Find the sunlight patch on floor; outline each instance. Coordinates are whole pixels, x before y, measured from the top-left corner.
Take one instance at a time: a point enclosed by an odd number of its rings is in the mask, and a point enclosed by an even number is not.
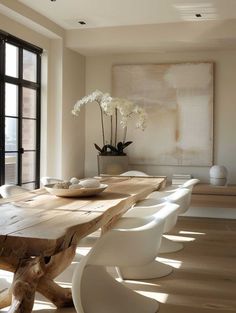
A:
[[[153,287],[160,286],[155,283],[151,283],[142,281],[130,280],[125,280],[125,282],[130,283],[133,285],[140,285],[151,286],[155,286]]]
[[[164,235],[164,237],[170,240],[182,242],[188,242],[195,241],[196,239],[192,237],[177,236],[175,235]]]
[[[40,310],[51,309],[55,309],[56,307],[50,302],[38,300],[35,300],[33,310]]]
[[[169,295],[167,293],[163,293],[152,291],[153,292],[147,291],[138,291],[138,293],[143,295],[144,296],[154,299],[161,303],[166,303]]]
[[[67,282],[61,281],[56,280],[56,284],[57,282],[61,287],[66,288],[71,288],[72,287],[72,283],[71,282]]]
[[[195,235],[206,235],[206,233],[201,232],[187,231],[179,231],[180,234]]]
[[[84,256],[88,254],[91,249],[91,247],[79,247],[76,249],[76,253],[80,254]]]
[[[180,268],[182,264],[182,261],[174,260],[175,259],[170,259],[159,257],[157,257],[156,260],[160,262],[171,266],[175,268]]]
[[[13,279],[13,275],[14,275],[13,273],[2,270],[0,270],[0,278],[4,279],[7,283],[11,283]]]

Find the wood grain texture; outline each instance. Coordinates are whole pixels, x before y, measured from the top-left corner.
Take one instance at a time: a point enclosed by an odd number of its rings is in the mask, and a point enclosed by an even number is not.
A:
[[[36,288],[38,284],[39,279],[44,275],[44,267],[45,265],[42,258],[38,257],[34,258],[23,260],[22,259],[14,275],[14,279],[12,285],[12,301],[11,306],[8,313],[30,313],[32,310],[34,302]]]
[[[212,185],[208,184],[199,183],[195,185],[193,189],[193,194],[199,194],[218,195],[223,195],[232,196],[236,196],[236,185],[217,186]]]
[[[192,195],[191,204],[192,207],[197,207],[216,208],[236,208],[236,196],[215,195],[194,195],[196,194]]]
[[[235,220],[182,217],[179,218],[176,226],[171,233],[172,236],[176,236],[175,240],[180,241],[184,243],[184,249],[176,253],[162,254],[160,260],[175,266],[174,270],[171,275],[158,279],[134,281],[124,281],[126,285],[149,297],[156,299],[160,302],[160,308],[159,312],[164,313],[231,313],[236,312],[236,299],[235,295],[236,285],[236,269],[235,265],[236,255],[236,222]],[[58,280],[63,284],[71,282],[73,268],[73,264]],[[56,309],[56,313],[76,313],[74,308]],[[52,313],[53,311],[49,304],[41,311],[44,313]],[[92,240],[84,241],[83,248],[91,246]],[[36,313],[42,312],[36,308],[32,311]],[[41,302],[46,300],[37,296]],[[0,309],[1,313],[7,312]]]
[[[44,189],[20,195],[0,202],[0,269],[14,272],[14,280],[10,288],[0,292],[0,309],[11,304],[8,313],[30,313],[32,309],[36,290],[42,294],[58,307],[65,307],[73,305],[70,288],[61,288],[53,279],[62,272],[72,262],[77,244],[80,239],[100,228],[110,224],[116,220],[137,201],[144,198],[153,191],[159,189],[165,178],[128,178],[120,180],[113,178],[107,178],[108,187],[106,191],[93,197],[79,198],[60,198],[47,193]]]
[[[198,184],[194,186],[193,191],[191,203],[191,206],[194,207],[221,208],[236,208],[236,185],[220,186],[215,186],[207,184]]]
[[[176,226],[171,233],[171,238],[184,243],[184,249],[179,252],[159,255],[158,260],[175,267],[171,275],[158,279],[135,281],[136,282],[127,281],[126,285],[144,294],[160,301],[160,313],[231,313],[236,312],[236,223],[235,220],[180,217]],[[64,313],[63,311],[58,313]]]
[[[0,232],[0,243],[1,255],[7,257],[12,256],[27,257],[33,255],[50,256],[59,252],[69,247],[72,241],[75,242],[109,222],[115,216],[123,213],[138,200],[143,198],[154,190],[158,189],[165,178],[127,178],[120,181],[110,178],[111,182],[107,190],[97,196],[84,198],[61,198],[48,194],[45,189],[31,194],[22,195],[7,201],[3,201],[0,206],[1,213]],[[109,184],[109,178],[106,182]]]

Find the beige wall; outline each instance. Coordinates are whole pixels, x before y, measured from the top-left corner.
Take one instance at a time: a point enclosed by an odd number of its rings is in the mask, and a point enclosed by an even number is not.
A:
[[[42,176],[47,176],[62,177],[62,168],[61,163],[62,157],[61,153],[62,149],[61,136],[62,138],[62,126],[61,122],[62,118],[62,107],[63,83],[62,79],[63,73],[63,43],[61,39],[50,40],[50,53],[48,53],[48,82],[47,86],[48,96],[48,104],[44,108],[45,119],[46,123],[42,124],[42,152],[41,156],[46,155],[46,162],[45,166],[41,168]],[[43,128],[47,126],[46,130]]]
[[[49,49],[50,43],[50,39],[44,36],[37,32],[35,32],[26,27],[20,23],[15,21],[0,13],[0,29],[5,31],[15,36],[27,41],[31,43],[39,46],[44,49]]]
[[[41,141],[41,177],[45,175],[59,177],[66,179],[70,176],[84,176],[84,120],[83,115],[76,119],[71,113],[74,102],[79,98],[84,95],[85,69],[85,59],[79,54],[72,51],[65,47],[64,38],[64,31],[60,32],[60,28],[56,27],[56,31],[55,35],[53,39],[39,33],[17,22],[6,16],[0,14],[0,29],[43,48],[42,65],[42,117],[41,128],[42,132]],[[44,27],[49,27],[51,23],[46,23]],[[51,32],[55,31],[52,26]],[[40,21],[44,22],[44,18]]]
[[[16,1],[12,1],[12,7],[21,14],[28,18],[32,18],[35,22],[40,21],[40,25],[56,36],[52,39],[20,24],[5,16],[0,14],[0,28],[12,34],[37,45],[44,49],[43,62],[43,82],[42,87],[43,91],[42,116],[42,163],[41,174],[66,178],[76,175],[80,177],[84,175],[89,176],[97,174],[97,164],[96,157],[97,153],[93,145],[94,143],[101,144],[100,119],[98,107],[94,104],[88,104],[86,108],[86,114],[82,111],[79,117],[74,117],[71,113],[72,106],[76,100],[84,95],[86,85],[86,94],[96,89],[111,92],[111,68],[113,64],[169,63],[193,61],[215,61],[215,87],[214,138],[214,163],[225,165],[229,171],[229,182],[236,183],[236,166],[234,161],[236,153],[236,141],[234,137],[236,130],[235,118],[236,114],[236,90],[235,86],[236,76],[236,64],[235,51],[211,51],[175,53],[144,53],[96,56],[86,57],[86,70],[85,66],[85,58],[64,47],[64,31],[50,22],[30,10],[26,10]],[[131,163],[130,167],[145,171],[150,174],[170,175],[180,172],[190,173],[203,180],[207,181],[209,168],[193,167],[180,168],[167,166],[147,165],[139,166]],[[5,5],[10,3],[5,0],[1,0]],[[84,166],[84,157],[86,161]]]
[[[63,87],[62,110],[62,163],[62,177],[68,178],[73,176],[80,177],[84,177],[85,139],[85,122],[84,111],[77,117],[72,115],[71,111],[75,102],[85,94],[85,58],[74,52],[64,47],[63,55],[64,59],[63,65],[64,69],[63,74]]]
[[[229,172],[229,183],[236,183],[236,164],[235,160],[236,152],[236,139],[235,141],[236,125],[235,121],[236,113],[236,90],[235,86],[236,76],[236,64],[235,51],[204,51],[200,52],[181,52],[160,54],[156,53],[149,54],[145,53],[97,56],[90,56],[86,58],[86,94],[96,89],[104,91],[111,92],[111,69],[113,64],[131,64],[154,63],[168,63],[198,61],[213,61],[215,64],[215,75],[214,128],[214,164],[218,164],[225,165]],[[86,134],[85,163],[85,172],[86,176],[91,176],[97,173],[96,151],[94,148],[93,143],[101,144],[100,126],[99,119],[99,112],[94,105],[87,105],[86,112]],[[179,167],[151,165],[139,165],[131,164],[130,167],[141,170],[154,175],[168,175],[169,179],[173,173],[189,173],[199,178],[203,181],[208,181],[209,173],[209,167]],[[128,148],[132,149],[135,142]],[[158,149],[158,143],[156,143],[156,149]]]

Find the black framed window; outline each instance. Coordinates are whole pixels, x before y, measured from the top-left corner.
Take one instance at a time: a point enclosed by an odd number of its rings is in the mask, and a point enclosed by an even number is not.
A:
[[[30,189],[39,188],[40,166],[40,105],[41,83],[41,57],[42,49],[0,30],[0,185],[5,184],[11,184],[22,185]]]

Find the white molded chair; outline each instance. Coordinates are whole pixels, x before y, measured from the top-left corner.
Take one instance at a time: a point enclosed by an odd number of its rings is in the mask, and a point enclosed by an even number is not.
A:
[[[20,186],[13,185],[9,185],[5,184],[7,185],[2,185],[0,188],[0,193],[3,199],[4,198],[8,198],[15,195],[21,194],[27,192],[29,192],[29,190]]]
[[[175,225],[177,221],[177,216],[186,212],[190,206],[191,196],[191,192],[189,189],[181,188],[176,191],[172,193],[167,196],[160,198],[151,198],[151,196],[154,192],[147,198],[143,200],[138,202],[133,208],[137,207],[144,208],[151,208],[155,209],[161,203],[165,203],[165,202],[177,204],[180,207],[175,211],[176,217],[175,215],[175,220],[171,217],[170,219],[167,215],[166,220],[167,225],[165,228],[164,234],[168,233]],[[184,247],[182,243],[173,241],[167,238],[163,235],[160,249],[159,253],[167,253],[176,252],[180,250]]]
[[[133,171],[128,171],[121,174],[119,175],[122,176],[149,176],[149,175],[141,171],[131,170]]]
[[[201,181],[198,179],[191,179],[185,182],[185,183],[181,185],[181,188],[186,188],[191,190],[192,192],[193,187],[198,183]]]
[[[149,206],[143,207],[134,207],[125,213],[124,217],[132,219],[135,218],[150,218],[152,217],[164,219],[164,225],[163,232],[167,232],[176,224],[177,218],[177,212],[179,208],[179,205],[171,203],[163,202],[165,203],[160,203],[153,206],[147,207]],[[170,266],[165,264],[158,261],[154,258],[152,261],[147,264],[140,266],[127,266],[119,267],[119,272],[122,278],[127,279],[149,279],[162,277],[170,274],[174,269]],[[159,242],[159,238],[154,238],[151,240],[158,240]],[[156,258],[159,252],[159,248],[156,255]],[[161,246],[162,244],[162,239],[161,240]]]
[[[179,213],[178,211],[178,215],[184,214],[189,208],[190,207],[192,190],[193,188],[199,181],[198,179],[190,179],[180,186],[179,187],[175,186],[169,186],[164,188],[160,191],[155,191],[151,193],[151,194],[147,196],[147,199],[154,199],[158,200],[163,201],[163,200],[176,203],[174,197],[175,199],[176,192],[179,191],[181,192],[182,189],[186,189],[190,191],[189,195],[188,196],[187,202],[184,203],[186,204],[181,203]]]
[[[159,191],[153,192],[153,196],[154,194],[156,198],[160,198],[161,197],[166,196],[180,189],[181,188],[189,189],[192,193],[192,190],[194,186],[195,185],[201,181],[198,179],[190,179],[181,185],[171,185],[166,187]]]
[[[50,184],[61,182],[63,182],[63,180],[61,179],[56,178],[52,177],[45,176],[46,177],[42,177],[40,180],[43,186]]]
[[[144,207],[148,206],[148,207],[157,205],[157,204],[165,202],[175,203],[179,205],[178,215],[182,214],[188,210],[190,204],[191,198],[191,190],[184,188],[180,188],[173,192],[168,194],[161,197],[159,195],[157,196],[156,197],[157,193],[156,191],[151,193],[148,197],[143,200],[140,201],[135,204],[135,207]]]
[[[160,240],[164,225],[164,220],[156,218],[135,218],[131,220],[130,218],[121,218],[117,223],[114,228],[103,234],[90,251],[87,256],[82,259],[75,269],[72,281],[72,296],[77,313],[152,313],[157,312],[159,305],[157,301],[141,295],[117,281],[106,271],[106,266],[139,266],[151,262],[155,257],[160,244]]]

